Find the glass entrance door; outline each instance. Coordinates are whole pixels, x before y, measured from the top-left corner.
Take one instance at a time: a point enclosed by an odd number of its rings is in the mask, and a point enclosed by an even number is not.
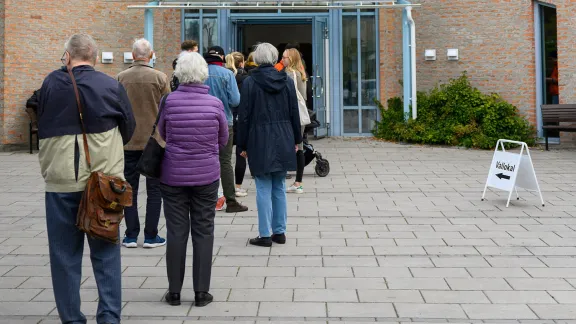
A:
[[[321,125],[315,131],[315,137],[324,137],[328,135],[329,112],[328,107],[329,80],[327,77],[329,60],[328,29],[327,18],[319,17],[315,17],[313,23],[313,74],[309,82],[312,82],[312,89],[314,110]]]

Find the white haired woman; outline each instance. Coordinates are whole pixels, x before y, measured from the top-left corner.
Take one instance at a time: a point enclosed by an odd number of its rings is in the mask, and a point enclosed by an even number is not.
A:
[[[259,67],[252,72],[250,77],[244,81],[241,91],[241,101],[239,109],[237,146],[241,149],[244,157],[249,156],[248,160],[250,169],[256,180],[258,217],[259,221],[259,237],[250,240],[250,244],[259,246],[270,247],[272,243],[285,244],[286,240],[287,204],[285,188],[286,172],[296,170],[296,157],[295,153],[302,140],[300,121],[296,91],[293,81],[289,80],[285,72],[278,72],[273,65],[277,63],[278,51],[272,44],[262,42],[253,53],[254,61]]]
[[[192,233],[193,257],[193,282],[195,294],[195,305],[200,307],[209,304],[214,299],[209,292],[211,276],[211,268],[214,238],[214,222],[220,175],[219,150],[228,143],[228,126],[222,101],[208,94],[209,86],[202,85],[208,76],[208,65],[199,53],[184,52],[178,57],[175,73],[180,82],[179,88],[168,96],[165,106],[161,111],[158,126],[159,133],[166,142],[165,154],[162,165],[160,181],[165,213],[167,232],[167,247],[166,260],[169,290],[165,297],[166,302],[172,305],[180,305],[180,295],[184,279],[188,238]]]

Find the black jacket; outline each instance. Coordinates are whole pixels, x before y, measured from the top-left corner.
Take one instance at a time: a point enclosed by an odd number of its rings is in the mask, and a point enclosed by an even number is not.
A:
[[[243,81],[249,76],[245,69],[241,68],[238,68],[235,77],[237,84],[239,90],[240,88],[241,90]]]
[[[102,133],[118,127],[121,133],[125,145],[132,137],[135,127],[135,122],[131,105],[124,87],[116,80],[101,72],[96,71],[93,67],[86,65],[74,67],[73,71],[84,108],[83,113],[87,133]],[[62,68],[51,73],[44,81],[40,93],[40,98],[38,111],[39,125],[39,138],[42,139],[60,136],[82,134],[75,94],[71,80],[66,68]]]
[[[286,73],[277,71],[272,65],[263,65],[252,71],[251,76],[244,80],[241,92],[241,101],[238,111],[239,115],[238,122],[238,139],[237,144],[240,149],[247,151],[250,170],[253,175],[257,176],[274,172],[296,170],[296,162],[295,145],[301,143],[302,139],[296,92],[293,82],[289,81]]]

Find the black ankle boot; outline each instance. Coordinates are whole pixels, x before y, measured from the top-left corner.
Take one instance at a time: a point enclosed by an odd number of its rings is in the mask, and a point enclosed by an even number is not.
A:
[[[285,244],[286,242],[286,235],[284,234],[273,234],[271,238],[272,241],[278,244]]]
[[[206,292],[196,292],[195,295],[195,306],[198,307],[203,307],[209,304],[213,301],[213,297],[210,293]]]
[[[272,245],[272,241],[270,237],[256,237],[258,238],[250,239],[249,242],[252,245],[264,247],[271,247]]]
[[[169,305],[176,306],[181,305],[180,297],[180,293],[172,293],[168,292],[165,296],[165,300]]]

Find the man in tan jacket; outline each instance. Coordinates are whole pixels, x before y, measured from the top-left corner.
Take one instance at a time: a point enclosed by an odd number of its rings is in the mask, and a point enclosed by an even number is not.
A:
[[[126,70],[120,73],[117,78],[126,90],[133,109],[136,122],[136,128],[132,139],[124,147],[125,167],[124,172],[126,180],[130,183],[133,189],[133,206],[125,209],[125,217],[127,229],[122,243],[125,247],[136,248],[140,227],[137,199],[140,175],[136,170],[136,166],[142,154],[157,116],[159,104],[163,96],[170,92],[170,86],[167,75],[148,66],[153,54],[150,42],[145,39],[139,39],[134,42],[133,49],[134,63]],[[143,247],[150,248],[166,245],[166,240],[158,235],[158,226],[161,209],[161,195],[159,185],[159,180],[146,178],[147,200]]]

